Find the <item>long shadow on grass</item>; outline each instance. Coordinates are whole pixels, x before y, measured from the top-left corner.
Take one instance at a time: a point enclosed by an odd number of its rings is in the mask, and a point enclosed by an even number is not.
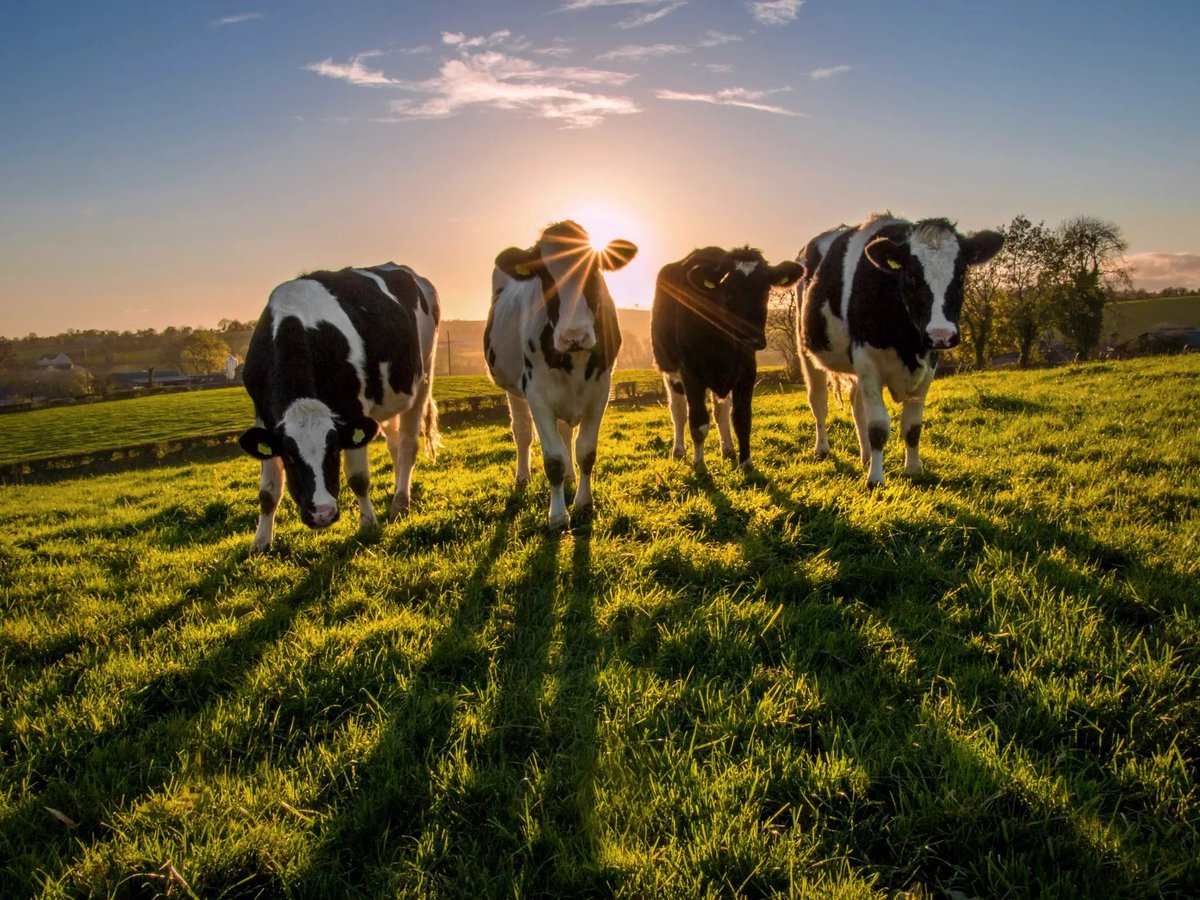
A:
[[[166,672],[146,680],[123,704],[114,721],[93,735],[82,730],[67,743],[46,744],[25,757],[23,791],[28,798],[0,820],[0,831],[8,845],[33,855],[34,845],[54,845],[57,857],[68,863],[94,841],[103,840],[108,832],[108,817],[173,780],[195,737],[190,723],[223,698],[239,691],[266,651],[285,635],[295,617],[327,593],[339,570],[360,548],[358,537],[351,537],[323,552],[300,583],[270,604],[259,617],[192,666]],[[181,613],[194,597],[206,595],[223,575],[217,570],[183,591],[184,598],[172,608]],[[70,836],[39,811],[42,805],[59,809],[81,823]],[[147,628],[165,624],[159,611],[145,618]],[[16,748],[6,748],[5,755],[17,756]],[[154,640],[152,631],[144,639]]]

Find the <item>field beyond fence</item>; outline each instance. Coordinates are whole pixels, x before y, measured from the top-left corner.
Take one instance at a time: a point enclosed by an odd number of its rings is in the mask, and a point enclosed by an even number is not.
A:
[[[545,530],[548,484],[539,472],[525,491],[513,490],[513,446],[504,421],[460,422],[448,428],[438,461],[418,460],[413,514],[360,535],[343,485],[344,518],[320,533],[306,530],[286,497],[270,554],[247,554],[258,511],[258,465],[243,456],[137,458],[127,471],[0,486],[0,896],[334,897],[457,896],[1195,897],[1200,894],[1200,484],[1200,358],[1195,355],[959,376],[934,383],[922,438],[923,475],[904,478],[898,428],[887,446],[885,488],[867,492],[848,415],[834,406],[830,459],[815,461],[804,390],[773,384],[755,394],[754,472],[730,469],[711,442],[708,475],[672,459],[664,404],[615,405],[605,417],[595,474],[596,513],[562,534]],[[374,503],[386,509],[391,473],[382,441],[371,445]],[[91,440],[143,434],[125,412],[92,425]],[[246,415],[200,411],[205,428],[245,428]],[[45,421],[31,444],[66,441]]]

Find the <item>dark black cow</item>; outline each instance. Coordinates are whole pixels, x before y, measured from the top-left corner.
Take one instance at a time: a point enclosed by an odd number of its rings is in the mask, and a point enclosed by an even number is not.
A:
[[[689,422],[696,468],[704,468],[704,442],[710,427],[706,396],[711,391],[723,455],[745,468],[751,467],[750,434],[752,396],[756,378],[756,352],[766,347],[765,329],[770,288],[790,286],[805,274],[802,265],[789,261],[770,267],[759,251],[748,247],[729,251],[714,246],[694,251],[682,260],[664,266],[659,272],[652,309],[651,334],[655,366],[663,373],[674,430],[673,456],[684,457],[684,422]],[[739,443],[736,457],[730,432],[730,418]]]
[[[485,357],[492,380],[507,392],[517,453],[516,479],[519,486],[527,483],[530,476],[530,451],[534,425],[541,443],[544,467],[551,486],[549,524],[553,528],[569,525],[564,486],[570,475],[573,435],[578,428],[575,456],[579,467],[579,480],[572,507],[580,514],[592,507],[590,480],[595,461],[599,429],[610,391],[611,372],[622,342],[615,309],[602,272],[620,269],[633,259],[638,249],[629,241],[615,240],[602,250],[593,249],[586,231],[577,222],[564,221],[547,227],[532,248],[508,248],[496,258],[492,284],[492,298],[484,338]]]
[[[882,451],[890,430],[890,418],[882,396],[885,387],[902,406],[901,428],[905,441],[905,472],[914,475],[921,470],[918,448],[925,399],[934,374],[937,351],[957,345],[966,267],[987,262],[1002,248],[1003,234],[987,230],[963,237],[947,219],[930,219],[914,223],[884,215],[874,216],[858,227],[845,227],[826,232],[809,242],[799,254],[809,273],[798,324],[801,353],[810,404],[816,423],[815,453],[820,459],[830,452],[825,426],[828,404],[828,372],[850,377],[852,407],[863,465],[868,467],[868,486],[883,485]]]
[[[382,427],[394,462],[396,488],[391,507],[392,516],[408,511],[411,475],[422,429],[432,455],[437,437],[436,410],[432,396],[432,369],[440,311],[437,293],[432,284],[406,267],[390,263],[372,268],[314,272],[275,288],[251,338],[244,369],[244,382],[255,406],[256,424],[239,438],[242,449],[262,461],[259,525],[251,549],[257,553],[269,548],[284,479],[306,525],[314,529],[328,526],[338,519],[339,458],[343,450],[346,478],[359,503],[362,529],[377,523],[369,497],[367,445]]]

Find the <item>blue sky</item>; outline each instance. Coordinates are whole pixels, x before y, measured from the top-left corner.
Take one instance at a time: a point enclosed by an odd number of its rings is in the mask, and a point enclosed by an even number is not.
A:
[[[1200,83],[1193,66],[1200,35],[1200,3],[793,0],[610,0],[172,3],[48,2],[9,4],[0,67],[0,334],[194,325],[257,317],[272,286],[303,271],[393,260],[411,265],[439,286],[447,318],[481,318],[487,310],[492,259],[504,246],[530,244],[541,227],[564,216],[640,244],[639,260],[609,281],[618,303],[648,305],[656,269],[702,244],[753,244],[773,262],[792,257],[812,234],[883,208],[911,217],[946,215],[968,230],[1005,224],[1018,214],[1051,224],[1084,213],[1119,223],[1145,286],[1200,285]]]

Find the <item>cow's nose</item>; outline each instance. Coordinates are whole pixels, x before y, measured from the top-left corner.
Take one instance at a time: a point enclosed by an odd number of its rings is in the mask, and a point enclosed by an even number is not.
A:
[[[559,343],[559,348],[560,352],[565,352],[579,350],[590,350],[595,344],[595,340],[594,335],[582,330],[569,330],[562,333]]]
[[[318,528],[324,528],[334,523],[338,517],[338,508],[336,504],[324,504],[313,507],[310,514],[311,527]]]
[[[937,349],[948,349],[956,346],[959,340],[959,336],[957,330],[949,328],[935,328],[929,330],[928,334],[933,347]]]

